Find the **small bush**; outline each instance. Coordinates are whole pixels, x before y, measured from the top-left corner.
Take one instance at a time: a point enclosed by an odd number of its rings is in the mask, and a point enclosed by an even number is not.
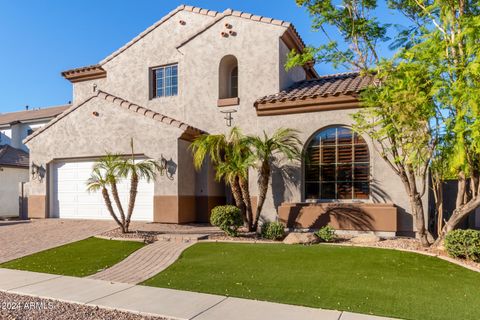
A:
[[[333,227],[329,226],[325,226],[321,228],[314,234],[318,237],[323,241],[326,242],[331,242],[334,240],[335,236],[335,230]]]
[[[211,214],[210,220],[211,224],[217,226],[222,230],[229,236],[237,236],[237,229],[243,225],[243,220],[241,210],[235,206],[231,205],[226,205],[224,206],[218,206],[212,209]]]
[[[266,222],[262,225],[261,230],[261,234],[263,238],[273,240],[277,240],[283,238],[285,234],[285,227],[282,223],[278,222]]]
[[[480,231],[472,230],[455,230],[450,232],[446,235],[445,242],[445,247],[449,255],[453,257],[461,258],[471,260],[476,262],[480,262]]]

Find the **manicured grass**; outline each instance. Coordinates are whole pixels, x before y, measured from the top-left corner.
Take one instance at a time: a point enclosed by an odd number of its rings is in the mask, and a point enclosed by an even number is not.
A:
[[[62,246],[37,253],[1,264],[0,267],[4,268],[15,269],[46,273],[73,276],[82,277],[90,275],[109,267],[119,262],[135,251],[145,245],[143,243],[128,241],[121,241],[107,240],[95,238],[90,238]]]
[[[273,244],[201,243],[188,248],[177,262],[161,273],[146,281],[144,285],[179,289],[315,307],[341,310],[409,319],[479,319],[480,293],[480,274],[436,258],[417,254],[383,249],[350,247],[325,245],[297,246]]]

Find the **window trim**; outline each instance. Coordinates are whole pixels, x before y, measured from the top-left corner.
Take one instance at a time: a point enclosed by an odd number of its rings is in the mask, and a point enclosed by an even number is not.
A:
[[[150,81],[149,92],[150,100],[156,99],[169,98],[175,97],[179,95],[180,93],[179,76],[179,72],[180,70],[178,62],[174,62],[170,63],[149,68],[149,77]],[[167,96],[166,95],[158,96],[157,94],[156,75],[156,71],[162,68],[173,67],[171,66],[176,66],[177,68],[177,91],[175,95],[171,95]],[[163,76],[164,80],[165,80],[165,75]],[[164,90],[166,88],[164,83]]]
[[[365,138],[360,135],[365,142],[360,145],[365,145],[368,155],[368,162],[355,162],[354,159],[355,155],[352,153],[352,181],[351,179],[352,187],[352,198],[348,199],[342,199],[338,197],[338,185],[337,173],[335,170],[335,190],[336,198],[323,198],[307,199],[306,190],[307,181],[306,178],[306,173],[307,167],[305,157],[302,161],[302,185],[301,196],[302,202],[315,203],[325,203],[332,202],[349,203],[370,202],[372,197],[372,190],[371,186],[372,180],[372,162],[370,148]],[[368,180],[359,182],[368,182],[368,194],[366,198],[353,198],[354,192],[354,187],[355,180],[353,177],[355,164],[368,164]],[[308,149],[313,139],[315,139],[318,135],[326,130],[334,128],[336,129],[343,128],[350,130],[352,133],[352,151],[353,153],[355,144],[353,139],[355,133],[350,126],[341,124],[333,124],[321,128],[315,131],[307,140],[303,148],[303,154],[307,154]],[[331,146],[335,146],[335,168],[343,163],[338,162],[338,132],[335,133],[335,143]],[[321,184],[321,180],[319,177],[318,183]],[[321,196],[321,190],[319,190],[319,196]]]

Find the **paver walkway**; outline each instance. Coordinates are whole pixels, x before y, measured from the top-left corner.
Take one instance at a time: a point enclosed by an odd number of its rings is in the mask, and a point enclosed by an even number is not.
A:
[[[117,264],[107,269],[93,275],[88,278],[103,280],[126,283],[135,284],[142,282],[152,277],[165,269],[173,263],[186,248],[197,242],[193,240],[186,241],[164,240],[160,240],[146,246],[136,251],[125,259]]]
[[[284,320],[298,319],[305,320],[388,320],[389,318],[378,317],[331,310],[327,310],[236,298],[207,294],[118,283],[100,280],[53,275],[0,268],[0,291],[45,298],[53,299],[105,308],[114,309],[146,315],[160,316],[171,319],[206,320],[263,320],[267,319]]]
[[[43,219],[41,220],[15,221],[0,221],[0,242],[1,246],[0,253],[0,263],[15,259],[41,251],[73,242],[85,239],[92,236],[113,229],[117,225],[112,221],[86,220],[52,219]]]

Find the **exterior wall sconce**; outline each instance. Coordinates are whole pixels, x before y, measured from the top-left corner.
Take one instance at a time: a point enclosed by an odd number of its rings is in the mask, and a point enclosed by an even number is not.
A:
[[[46,173],[46,170],[44,166],[42,165],[38,165],[34,163],[32,163],[31,168],[31,172],[32,180],[37,180],[41,182],[42,182],[45,177]]]
[[[232,115],[232,113],[238,112],[235,110],[225,110],[220,112],[225,114],[224,120],[225,118],[226,122],[227,127],[231,127],[233,118]]]
[[[176,172],[177,168],[177,165],[172,159],[168,160],[162,155],[161,154],[160,165],[160,173],[163,177],[164,174],[169,180],[174,180],[174,176]]]
[[[92,112],[92,115],[96,117],[100,116],[98,115],[100,114],[96,111]]]

